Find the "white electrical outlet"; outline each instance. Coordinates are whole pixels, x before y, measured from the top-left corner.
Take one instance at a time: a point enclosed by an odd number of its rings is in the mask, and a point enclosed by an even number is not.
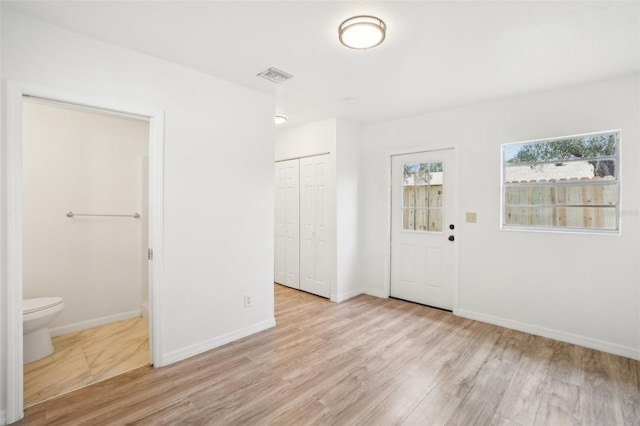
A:
[[[249,307],[253,306],[253,299],[252,295],[246,294],[245,293],[244,300],[244,307]]]

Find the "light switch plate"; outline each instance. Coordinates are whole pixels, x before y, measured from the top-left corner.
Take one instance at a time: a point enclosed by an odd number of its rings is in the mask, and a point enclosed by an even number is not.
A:
[[[475,212],[466,212],[465,215],[465,219],[466,223],[477,223],[477,213]]]

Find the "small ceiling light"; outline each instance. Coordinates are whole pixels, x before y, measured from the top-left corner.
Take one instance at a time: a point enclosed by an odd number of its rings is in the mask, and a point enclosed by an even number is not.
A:
[[[276,114],[274,118],[274,121],[276,125],[285,123],[288,119],[289,118],[285,115],[280,114]]]
[[[341,23],[339,27],[339,39],[341,43],[347,47],[354,49],[360,49],[365,50],[377,46],[383,42],[386,36],[386,25],[380,18],[364,15],[350,18]]]

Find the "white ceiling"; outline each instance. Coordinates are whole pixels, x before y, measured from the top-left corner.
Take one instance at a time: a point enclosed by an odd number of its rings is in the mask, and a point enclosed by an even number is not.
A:
[[[43,1],[2,1],[3,7],[121,46],[193,68],[245,86],[277,95],[277,109],[289,116],[288,126],[331,117],[341,117],[365,123],[607,78],[640,70],[640,2],[587,2],[579,1],[521,2],[449,1],[331,2],[159,1],[113,2]],[[347,49],[338,42],[337,27],[345,19],[356,14],[372,14],[384,20],[388,29],[387,38],[381,46],[364,52]],[[273,65],[292,74],[294,78],[277,86],[260,78],[255,74]]]

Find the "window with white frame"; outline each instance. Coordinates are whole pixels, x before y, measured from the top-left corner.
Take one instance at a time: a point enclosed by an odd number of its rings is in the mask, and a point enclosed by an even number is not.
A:
[[[502,205],[502,228],[533,229],[615,233],[619,231],[619,131],[602,132],[566,137],[507,144],[502,145]]]

